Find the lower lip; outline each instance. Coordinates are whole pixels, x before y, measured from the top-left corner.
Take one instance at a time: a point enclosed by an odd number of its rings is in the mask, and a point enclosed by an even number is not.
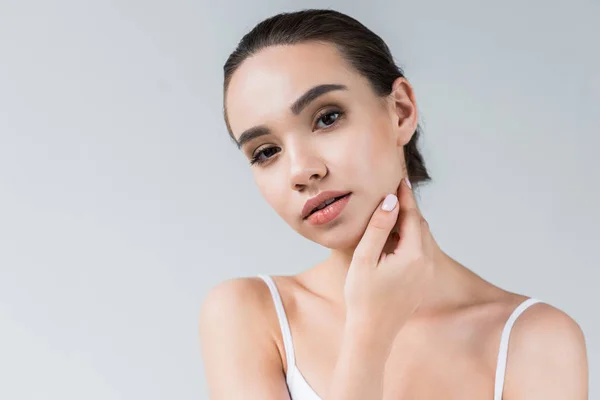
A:
[[[312,214],[306,219],[310,224],[315,225],[320,225],[328,223],[334,220],[342,211],[348,202],[350,198],[351,194],[349,194],[344,197],[338,200],[324,208]]]

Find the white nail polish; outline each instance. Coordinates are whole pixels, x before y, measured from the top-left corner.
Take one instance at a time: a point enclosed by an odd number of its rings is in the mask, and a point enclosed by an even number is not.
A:
[[[383,204],[382,205],[382,210],[387,211],[392,211],[394,208],[396,204],[398,199],[397,198],[394,194],[388,194],[384,200]]]

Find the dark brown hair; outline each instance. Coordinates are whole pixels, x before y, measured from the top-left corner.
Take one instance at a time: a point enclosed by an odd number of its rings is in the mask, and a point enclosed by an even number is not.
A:
[[[233,74],[247,58],[267,47],[277,45],[289,45],[312,41],[323,42],[333,44],[349,64],[368,80],[377,95],[382,97],[391,94],[393,82],[400,77],[404,77],[402,69],[396,64],[386,43],[377,35],[355,19],[337,11],[325,9],[310,9],[293,12],[281,13],[266,19],[259,23],[241,39],[237,47],[229,57],[224,65],[224,99]],[[419,125],[410,141],[404,147],[404,152],[408,176],[414,185],[430,180],[423,158],[416,145],[422,132]],[[225,107],[224,108],[225,122],[231,138],[235,141],[231,131]]]

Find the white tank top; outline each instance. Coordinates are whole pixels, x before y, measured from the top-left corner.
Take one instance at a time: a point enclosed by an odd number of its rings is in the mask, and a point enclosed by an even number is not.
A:
[[[286,381],[291,400],[322,400],[307,382],[297,367],[295,362],[295,358],[291,332],[283,304],[276,285],[271,277],[267,275],[259,275],[265,282],[269,288],[272,297],[274,302],[277,315],[282,333],[287,363]],[[494,400],[502,400],[502,395],[506,368],[509,339],[511,330],[518,316],[530,306],[541,301],[533,298],[529,298],[519,304],[509,317],[502,332],[499,348],[495,379]]]

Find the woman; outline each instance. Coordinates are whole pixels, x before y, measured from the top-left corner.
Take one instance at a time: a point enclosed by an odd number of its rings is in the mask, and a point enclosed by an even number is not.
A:
[[[415,97],[411,86],[394,62],[387,46],[379,37],[351,17],[331,10],[309,10],[278,15],[261,22],[244,37],[225,65],[224,104],[227,127],[233,140],[250,162],[256,183],[268,203],[297,233],[332,250],[327,260],[295,276],[262,276],[225,281],[211,290],[202,306],[200,329],[203,356],[211,399],[291,399],[295,400],[414,399],[559,399],[582,400],[587,398],[587,362],[584,338],[579,326],[565,313],[545,303],[495,287],[450,257],[438,246],[416,204],[413,189],[430,179],[417,145],[420,133]]]

